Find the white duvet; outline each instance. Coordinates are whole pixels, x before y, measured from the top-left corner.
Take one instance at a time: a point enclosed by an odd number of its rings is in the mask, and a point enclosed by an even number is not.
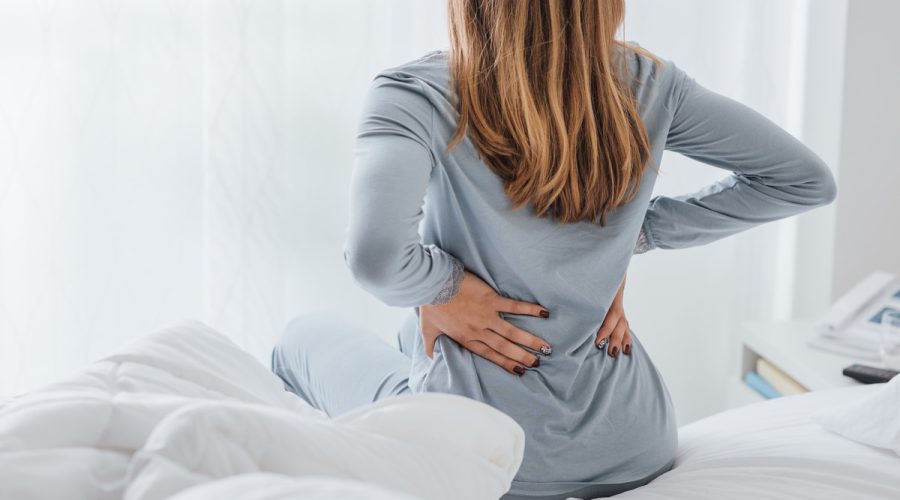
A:
[[[148,336],[116,354],[99,361],[65,381],[7,402],[0,410],[0,499],[114,499],[148,500],[173,497],[182,500],[234,498],[253,499],[303,498],[312,499],[496,499],[506,492],[522,460],[525,433],[510,417],[480,402],[447,394],[401,395],[331,419],[283,389],[281,381],[225,337],[199,323],[191,321]]]

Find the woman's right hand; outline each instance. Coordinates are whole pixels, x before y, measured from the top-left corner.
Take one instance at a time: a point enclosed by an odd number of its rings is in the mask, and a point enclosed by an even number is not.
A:
[[[466,271],[458,293],[448,304],[419,305],[420,327],[424,341],[425,351],[429,358],[433,357],[433,349],[437,337],[444,333],[470,351],[500,366],[512,374],[523,375],[526,367],[538,367],[540,358],[522,347],[526,346],[547,356],[553,350],[548,342],[511,324],[501,317],[500,312],[549,318],[549,311],[540,305],[518,301],[499,295],[485,282],[476,275]]]

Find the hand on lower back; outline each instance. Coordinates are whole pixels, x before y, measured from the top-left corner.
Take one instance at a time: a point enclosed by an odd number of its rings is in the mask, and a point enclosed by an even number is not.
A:
[[[522,347],[524,346],[546,355],[551,353],[550,343],[513,325],[500,316],[500,312],[549,318],[549,312],[540,305],[517,301],[500,295],[476,275],[466,271],[458,294],[447,304],[419,306],[420,326],[427,356],[432,357],[435,341],[438,336],[445,334],[470,351],[502,367],[510,373],[522,375],[526,367],[538,367],[539,357]]]
[[[631,355],[631,348],[632,340],[629,331],[628,322],[625,316],[623,303],[625,283],[624,278],[597,335],[594,343],[601,349],[605,347],[608,355],[615,357],[621,352],[627,355]],[[603,340],[606,340],[605,346]]]

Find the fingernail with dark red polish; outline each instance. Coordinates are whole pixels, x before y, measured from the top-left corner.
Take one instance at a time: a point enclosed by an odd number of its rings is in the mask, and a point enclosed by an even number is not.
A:
[[[631,346],[630,344],[626,344],[623,349],[623,352],[626,354],[630,355],[631,350]]]
[[[618,354],[619,349],[618,346],[614,346],[612,349],[611,355],[614,357]]]
[[[545,309],[542,309],[539,314],[542,318],[549,318],[549,311]]]
[[[540,360],[539,358],[535,358],[535,359],[531,366],[532,367],[534,368],[539,366],[540,364]]]
[[[522,376],[524,373],[524,368],[520,366],[515,366],[513,370],[514,370],[514,372],[520,376]]]

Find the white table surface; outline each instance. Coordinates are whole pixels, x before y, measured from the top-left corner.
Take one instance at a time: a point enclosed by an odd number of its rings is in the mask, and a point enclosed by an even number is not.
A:
[[[878,366],[877,362],[830,352],[809,345],[807,341],[815,335],[813,328],[814,320],[795,320],[775,322],[749,322],[744,324],[741,339],[743,345],[766,359],[800,383],[811,390],[818,390],[836,387],[858,385],[858,382],[842,374],[842,369],[855,363]]]

